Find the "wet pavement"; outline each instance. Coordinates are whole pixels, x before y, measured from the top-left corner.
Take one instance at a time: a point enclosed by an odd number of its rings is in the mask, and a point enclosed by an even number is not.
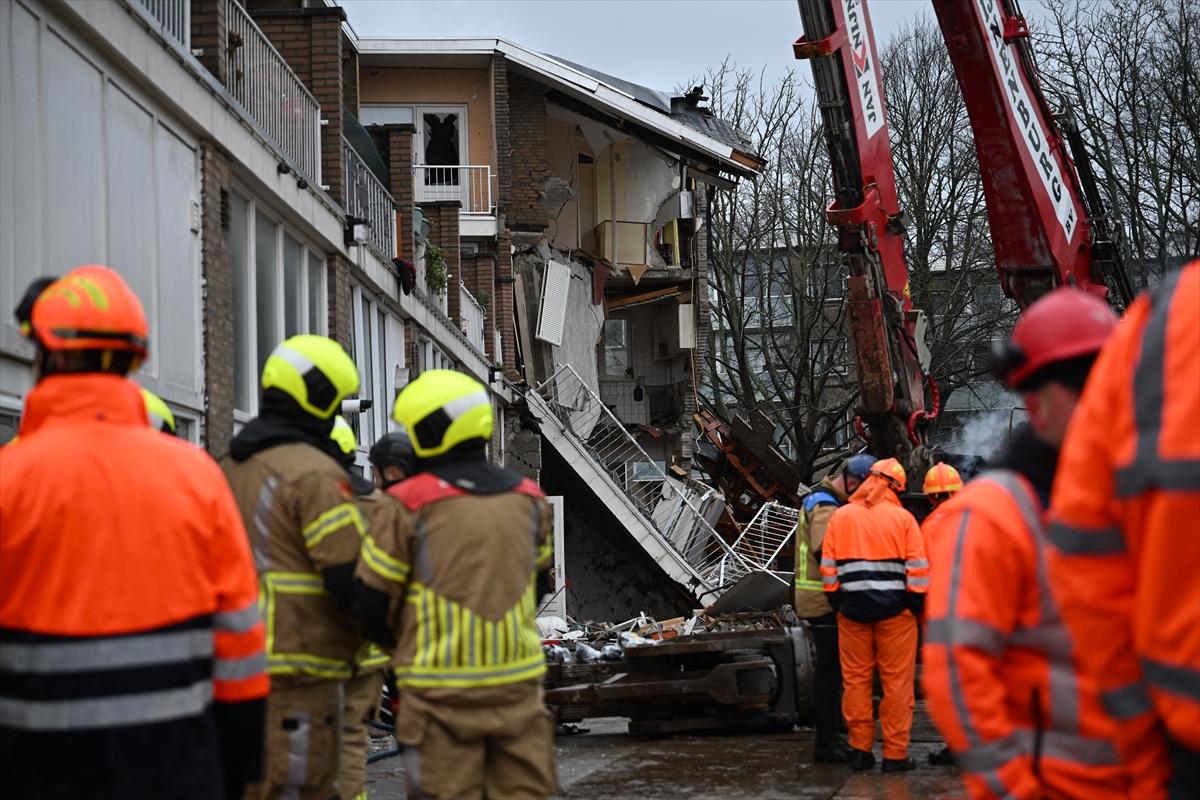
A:
[[[928,766],[926,756],[942,744],[919,703],[909,753],[918,763],[917,771],[883,775],[877,766],[871,772],[853,773],[845,766],[811,763],[812,731],[800,729],[784,734],[754,735],[704,735],[649,738],[626,734],[625,720],[617,718],[593,719],[579,725],[589,733],[556,738],[559,780],[565,797],[613,800],[628,798],[693,798],[697,800],[717,800],[725,798],[836,798],[840,800],[957,800],[967,797],[953,768]],[[369,796],[374,800],[397,800],[404,797],[402,758],[390,758],[370,766]],[[875,749],[877,762],[881,757],[878,742]]]

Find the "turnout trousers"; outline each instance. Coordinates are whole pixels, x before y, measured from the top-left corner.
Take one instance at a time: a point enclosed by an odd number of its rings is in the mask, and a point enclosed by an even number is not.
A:
[[[273,675],[267,705],[266,757],[263,783],[247,787],[245,800],[330,800],[339,796],[338,779],[343,707],[343,685],[341,681]]]
[[[860,623],[838,614],[838,633],[843,684],[843,711],[847,724],[850,746],[858,750],[871,751],[874,743],[875,727],[872,698],[874,670],[878,668],[884,695],[879,710],[883,741],[883,758],[900,760],[907,757],[914,706],[915,660],[918,636],[916,620],[909,610],[896,616],[875,623]]]
[[[346,682],[341,754],[339,773],[339,787],[343,800],[363,800],[367,797],[366,788],[366,767],[369,745],[369,723],[376,717],[381,700],[384,675],[382,669],[373,669],[356,674]]]
[[[816,745],[821,746],[837,741],[841,719],[841,705],[842,677],[838,638],[838,624],[836,615],[832,613],[809,620],[816,653],[816,660],[813,682],[813,709]]]
[[[432,702],[420,694],[402,689],[396,728],[397,739],[405,745],[404,758],[408,796],[436,800],[494,798],[546,798],[558,793],[554,762],[554,725],[543,703],[540,684],[528,683],[513,701],[502,704],[463,705]]]

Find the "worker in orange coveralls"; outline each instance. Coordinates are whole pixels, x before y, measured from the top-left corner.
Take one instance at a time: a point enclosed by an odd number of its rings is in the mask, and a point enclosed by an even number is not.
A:
[[[906,471],[896,459],[890,458],[874,463],[866,480],[845,505],[833,513],[826,531],[820,569],[826,595],[837,612],[843,687],[843,712],[848,726],[851,769],[864,770],[874,767],[873,745],[875,730],[872,696],[874,670],[879,669],[884,695],[879,709],[884,741],[882,771],[910,771],[916,764],[907,755],[914,704],[913,686],[918,635],[915,615],[921,613],[928,580],[928,567],[920,532],[914,517],[901,506],[898,495],[906,486]]]
[[[1067,632],[1045,573],[1045,516],[1061,441],[1094,359],[1115,326],[1117,318],[1104,302],[1078,289],[1062,288],[1043,296],[1023,313],[996,362],[997,374],[1022,397],[1031,421],[1018,431],[995,469],[978,477],[943,507],[930,532],[932,570],[924,634],[923,684],[929,712],[956,757],[971,798],[1130,798],[1130,777],[1121,767],[1112,741],[1116,727],[1101,707],[1094,682],[1079,673],[1073,658],[1081,649]],[[1061,478],[1086,483],[1092,471],[1061,474]]]
[[[932,559],[933,548],[930,537],[932,529],[935,527],[946,502],[963,489],[964,484],[958,471],[952,466],[944,462],[937,462],[926,473],[922,490],[931,504],[931,511],[921,523],[922,537],[927,556]],[[929,753],[928,758],[930,764],[947,766],[956,764],[952,750],[946,745],[938,750]],[[936,566],[931,562],[931,570]]]
[[[1122,761],[1136,780],[1134,796],[1200,798],[1200,262],[1166,276],[1155,289],[1135,302],[1100,356],[1068,432],[1061,459],[1061,475],[1080,475],[1084,480],[1058,480],[1054,487],[1048,568],[1065,623],[1076,641],[1088,643],[1076,653],[1083,670],[1097,681],[1105,709],[1119,720],[1115,735]]]

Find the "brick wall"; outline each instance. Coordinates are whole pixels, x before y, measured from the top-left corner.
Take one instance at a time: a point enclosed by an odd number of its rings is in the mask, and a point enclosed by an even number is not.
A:
[[[191,49],[203,51],[198,58],[203,66],[224,85],[228,85],[223,55],[227,44],[228,28],[225,11],[225,0],[191,0]]]
[[[390,183],[389,190],[396,202],[400,221],[400,254],[402,258],[412,261],[414,257],[412,222],[414,203],[414,195],[412,165],[412,146],[415,129],[414,125],[388,125],[387,129],[388,155]]]
[[[209,142],[201,144],[202,271],[204,286],[202,319],[205,375],[204,446],[215,457],[224,453],[233,434],[234,388],[233,275],[230,248],[228,210],[228,194],[231,183],[231,167],[226,157]]]
[[[432,224],[428,240],[440,246],[449,274],[449,280],[447,286],[447,313],[451,320],[459,322],[460,304],[458,287],[461,274],[461,256],[459,230],[459,216],[461,204],[457,201],[446,201],[420,204],[424,216]]]
[[[495,141],[495,162],[498,186],[498,204],[501,215],[505,213],[511,201],[511,151],[509,125],[509,103],[507,63],[503,55],[495,54],[492,59],[493,126]]]
[[[251,9],[252,17],[320,105],[321,119],[328,121],[321,129],[322,181],[333,198],[340,203],[342,196],[342,162],[341,135],[343,124],[342,105],[349,99],[357,104],[356,75],[353,99],[344,95],[341,23],[346,19],[344,10],[338,6],[299,10]]]
[[[547,211],[543,204],[545,179],[549,176],[547,160],[545,86],[522,76],[513,74],[508,76],[508,122],[511,151],[511,198],[507,211],[507,226],[514,230],[544,230],[547,226]]]
[[[351,264],[340,252],[327,253],[328,336],[339,342],[347,352],[353,356],[351,342],[351,329],[353,324],[350,277],[351,273]]]
[[[343,79],[343,106],[349,109],[352,114],[359,117],[359,55],[346,35],[342,33],[340,37],[341,47],[341,71]]]

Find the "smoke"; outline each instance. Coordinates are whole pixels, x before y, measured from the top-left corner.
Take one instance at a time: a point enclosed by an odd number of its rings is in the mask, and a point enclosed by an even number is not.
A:
[[[965,454],[977,455],[989,460],[1007,445],[1010,434],[1010,418],[1013,431],[1027,417],[1022,410],[1011,412],[1007,409],[982,413],[970,419],[963,428],[962,441],[954,445],[954,449]]]

